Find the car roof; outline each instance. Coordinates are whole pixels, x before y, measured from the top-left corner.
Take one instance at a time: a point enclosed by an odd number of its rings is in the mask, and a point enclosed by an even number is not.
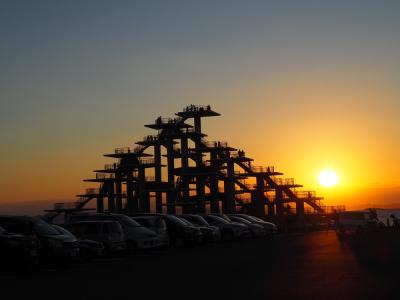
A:
[[[3,218],[7,218],[17,220],[26,221],[37,222],[38,220],[39,219],[30,216],[24,215],[0,215],[0,219]]]
[[[71,224],[67,225],[70,226],[72,226],[78,224],[88,224],[105,223],[118,223],[117,221],[111,220],[91,220],[89,221],[83,221],[75,222]]]

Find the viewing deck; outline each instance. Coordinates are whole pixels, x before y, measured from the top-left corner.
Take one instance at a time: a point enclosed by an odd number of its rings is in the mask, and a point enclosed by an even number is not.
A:
[[[188,118],[201,117],[205,117],[220,116],[220,114],[212,110],[210,105],[205,106],[201,105],[188,105],[180,112],[176,113],[177,116],[188,119]]]

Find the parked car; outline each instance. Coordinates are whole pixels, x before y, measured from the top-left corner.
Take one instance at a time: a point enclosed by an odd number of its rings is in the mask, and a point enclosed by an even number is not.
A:
[[[159,216],[163,218],[166,224],[169,238],[171,245],[178,247],[186,246],[190,246],[201,242],[202,238],[202,234],[200,230],[194,226],[189,225],[179,218],[173,215],[165,214],[135,214],[134,217],[141,216]]]
[[[240,223],[232,222],[229,221],[224,218],[220,217],[216,215],[204,215],[203,218],[211,225],[219,227],[221,231],[222,239],[224,240],[228,240],[239,239],[247,237],[249,235],[249,231],[248,226],[245,225]]]
[[[217,216],[226,220],[229,222],[233,222],[232,221],[227,214],[221,213],[210,213],[210,215]]]
[[[122,228],[119,222],[111,220],[99,220],[97,221],[85,221],[75,222],[67,225],[67,229],[76,236],[81,239],[87,239],[96,241],[102,244],[106,253],[112,253],[121,251],[126,250],[126,245],[124,233]]]
[[[40,246],[40,242],[36,237],[32,236],[27,236],[19,234],[11,233],[7,231],[2,227],[0,227],[0,264],[4,266],[21,266],[35,264],[37,261],[38,253]]]
[[[0,218],[0,226],[9,232],[10,232],[26,236],[33,236],[40,240],[41,247],[39,250],[39,258],[43,260],[59,261],[59,259],[68,260],[77,256],[79,252],[79,247],[76,239],[59,233],[58,231],[42,220],[27,216],[20,216],[2,215]]]
[[[132,217],[132,219],[141,225],[151,230],[156,233],[158,238],[161,242],[162,243],[162,247],[168,247],[170,242],[169,239],[167,227],[164,217],[155,215],[150,215],[146,216],[144,215],[142,216],[138,216]]]
[[[122,227],[127,244],[128,250],[144,249],[148,249],[155,248],[163,246],[163,242],[159,239],[156,233],[138,223],[131,218],[123,214],[116,214],[112,213],[108,214],[104,213],[78,213],[74,214],[70,214],[66,215],[66,223],[70,224],[81,221],[108,220],[113,220],[119,222]]]
[[[221,232],[219,228],[220,227],[210,225],[202,216],[193,214],[187,214],[183,215],[180,215],[179,217],[189,222],[193,225],[199,228],[202,232],[207,242],[214,241],[219,241],[221,238]]]
[[[89,259],[102,256],[104,253],[104,247],[102,243],[93,240],[87,239],[77,239],[77,242],[80,250],[79,253],[80,258],[85,259]],[[76,238],[72,233],[65,228],[57,225],[51,225],[62,234],[69,236],[72,238]]]
[[[262,237],[267,235],[267,233],[266,229],[262,226],[258,224],[256,224],[245,219],[240,217],[230,215],[229,218],[234,222],[241,223],[247,225],[249,229],[250,235],[250,236],[255,237]]]
[[[277,233],[278,231],[278,227],[273,223],[265,221],[257,217],[248,215],[246,214],[229,214],[229,217],[234,216],[236,216],[247,220],[255,224],[261,225],[262,226],[266,229],[267,233],[271,236]]]

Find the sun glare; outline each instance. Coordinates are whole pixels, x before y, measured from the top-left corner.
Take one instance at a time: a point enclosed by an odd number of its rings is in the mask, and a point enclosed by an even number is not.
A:
[[[331,187],[337,184],[339,180],[338,176],[337,175],[334,171],[330,170],[324,170],[319,174],[318,179],[320,184],[325,187]]]

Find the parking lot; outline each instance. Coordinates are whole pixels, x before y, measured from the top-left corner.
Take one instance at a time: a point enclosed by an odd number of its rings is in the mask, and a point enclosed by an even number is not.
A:
[[[49,268],[11,273],[2,273],[0,279],[2,295],[12,292],[16,299],[135,299],[140,295],[145,298],[155,299],[159,297],[197,299],[309,299],[396,299],[396,276],[392,276],[388,270],[367,268],[360,266],[347,247],[339,242],[334,232],[312,232],[314,233],[277,235],[273,240],[264,238],[211,244],[199,247],[172,249],[102,259],[87,263],[78,263],[65,267]]]

